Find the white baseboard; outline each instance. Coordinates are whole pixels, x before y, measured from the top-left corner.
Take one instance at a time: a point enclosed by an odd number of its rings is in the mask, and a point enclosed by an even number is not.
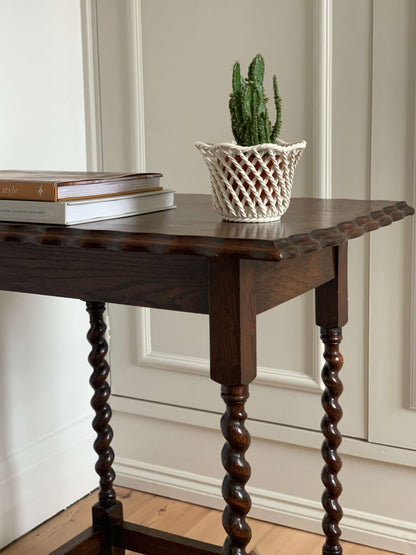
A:
[[[121,486],[222,510],[224,506],[220,491],[221,486],[220,481],[209,477],[185,472],[175,469],[122,458],[118,458],[115,465],[117,477],[115,482]],[[379,515],[350,510],[345,508],[342,523],[342,538],[348,541],[396,552],[405,555],[416,555],[416,525],[410,522],[387,518]],[[260,489],[247,487],[252,500],[251,517],[274,523],[317,533],[321,533],[321,522],[323,511],[319,502]]]
[[[96,457],[92,447],[94,437],[90,422],[91,416],[86,416],[26,446],[18,452],[12,454],[0,461],[0,498],[3,502],[0,506],[0,549],[70,505],[98,486],[98,478],[93,470]]]

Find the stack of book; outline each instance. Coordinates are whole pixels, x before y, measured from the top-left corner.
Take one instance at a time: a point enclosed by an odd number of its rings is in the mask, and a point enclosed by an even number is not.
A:
[[[110,172],[53,172],[5,170],[0,172],[0,221],[24,222],[69,225],[99,220],[118,218],[175,208],[173,191],[162,187],[160,183],[161,173],[144,173],[126,174]]]

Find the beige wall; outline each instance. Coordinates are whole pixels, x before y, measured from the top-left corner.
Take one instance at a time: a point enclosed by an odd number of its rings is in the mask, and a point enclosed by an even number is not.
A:
[[[165,183],[179,192],[209,192],[208,172],[193,142],[231,140],[227,107],[233,61],[239,58],[244,68],[258,51],[266,58],[266,84],[276,71],[283,100],[283,140],[307,139],[308,147],[296,171],[294,194],[357,198],[394,198],[414,201],[415,65],[414,33],[415,3],[410,0],[259,0],[253,1],[141,0],[140,25],[144,99],[143,113],[145,140],[139,151],[145,156],[147,169],[163,171]],[[414,410],[410,408],[409,392],[413,386],[414,362],[411,358],[413,314],[413,221],[403,223],[350,243],[349,298],[350,312],[342,346],[345,362],[342,377],[345,387],[341,402],[345,412],[340,426],[345,438],[341,449],[345,464],[340,477],[345,486],[342,500],[345,510],[344,537],[403,553],[412,553],[416,544],[416,528],[409,517],[416,492],[415,463]],[[216,385],[208,381],[208,326],[204,316],[111,307],[112,355],[118,482],[215,506],[223,506],[217,492],[220,481],[218,414],[223,410]],[[313,323],[313,295],[307,295],[258,317],[259,372],[248,406],[253,447],[247,455],[254,467],[250,487],[253,499],[253,516],[320,531],[320,494],[320,380],[321,350]],[[396,489],[405,475],[407,487],[398,500]],[[140,440],[140,448],[130,441],[132,430]],[[198,441],[198,449],[188,449]]]
[[[44,0],[4,0],[0,6],[1,64],[10,85],[0,90],[2,167],[145,169],[163,171],[165,183],[179,192],[210,192],[207,171],[193,142],[231,140],[227,108],[232,63],[238,58],[245,68],[257,51],[265,55],[268,84],[276,71],[283,100],[282,139],[306,139],[309,144],[296,173],[295,195],[371,198],[391,197],[415,202],[415,38],[416,5],[413,0],[130,0],[84,0],[80,2]],[[344,537],[402,553],[413,553],[416,543],[416,526],[410,521],[416,495],[415,416],[415,317],[414,224],[411,220],[350,243],[350,319],[341,349],[345,357],[342,431],[344,531]],[[1,360],[0,493],[9,499],[0,546],[95,486],[89,435],[89,387],[85,388],[87,346],[78,333],[87,323],[81,303],[3,293]],[[223,440],[218,430],[219,413],[223,410],[217,386],[209,381],[206,317],[110,306],[111,350],[115,442],[119,483],[221,508],[219,447]],[[259,375],[248,406],[253,446],[247,455],[254,468],[250,486],[254,516],[315,531],[320,529],[320,402],[320,349],[313,323],[313,296],[307,295],[259,317]],[[42,497],[42,510],[24,512],[23,501]],[[80,338],[64,361],[60,360],[67,336]],[[74,466],[83,480],[77,493],[67,475]],[[73,393],[68,394],[68,375]]]
[[[81,302],[2,292],[0,296],[0,478],[0,547],[10,542],[95,488],[96,480],[93,469],[95,457],[91,445],[89,401],[91,394],[88,382],[90,371],[86,358],[89,348],[82,329],[87,331],[88,317]],[[0,4],[0,64],[2,79],[0,91],[0,167],[4,169],[86,169],[84,98],[80,5],[72,0],[17,0],[3,0]]]
[[[310,142],[312,133],[311,120],[313,103],[312,92],[312,22],[313,4],[310,0],[260,0],[256,2],[249,0],[222,2],[218,0],[207,2],[197,0],[151,1],[143,0],[142,5],[142,23],[146,149],[147,168],[161,168],[172,186],[180,192],[210,192],[206,171],[200,155],[193,145],[198,140],[209,142],[219,142],[232,140],[228,111],[228,101],[231,90],[231,72],[234,61],[239,60],[245,72],[251,60],[257,53],[262,53],[266,61],[266,83],[269,95],[272,96],[272,75],[277,72],[283,104],[283,120],[281,136],[289,142],[304,138]],[[295,194],[299,196],[311,194],[312,183],[308,176],[311,172],[312,154],[310,147],[305,153],[296,179]]]

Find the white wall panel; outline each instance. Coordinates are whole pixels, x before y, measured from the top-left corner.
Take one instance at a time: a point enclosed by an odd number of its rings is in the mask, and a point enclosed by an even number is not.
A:
[[[117,397],[112,403],[115,409],[114,424],[117,430],[132,429],[141,441],[131,442],[131,435],[116,435],[114,442],[116,451],[124,454],[116,460],[117,483],[144,491],[221,509],[225,506],[220,494],[222,475],[219,456],[222,438],[217,429],[218,415],[160,405],[159,416],[153,416],[146,403],[139,403],[133,400],[127,403]],[[368,445],[363,450],[361,441],[345,439],[342,448],[344,464],[342,472],[344,517],[341,524],[344,539],[386,549],[402,554],[413,555],[416,542],[416,527],[409,517],[409,504],[403,501],[414,498],[416,485],[413,478],[416,461],[415,454],[405,455],[402,450]],[[320,502],[321,488],[320,479],[321,459],[319,450],[321,439],[320,433],[249,421],[248,426],[255,437],[246,456],[252,467],[252,476],[247,485],[252,501],[251,516],[284,525],[320,533],[322,512]],[[179,438],[184,438],[181,450],[177,448]],[[397,496],[397,487],[407,495]]]
[[[194,147],[195,141],[216,142],[231,140],[232,136],[228,111],[228,101],[231,88],[231,72],[234,61],[239,60],[245,73],[251,60],[259,51],[265,57],[266,65],[265,83],[271,95],[272,74],[277,73],[283,104],[281,137],[289,141],[301,139],[311,140],[312,97],[312,83],[313,3],[309,0],[245,0],[224,2],[217,0],[206,2],[202,0],[142,0],[142,21],[146,146],[147,170],[162,170],[167,184],[180,192],[210,192],[208,174],[199,152]],[[294,190],[296,197],[311,193],[312,152],[310,148],[305,152],[298,168]]]
[[[246,70],[251,59],[258,51],[264,55],[266,62],[266,85],[271,86],[272,74],[277,72],[283,103],[282,137],[290,141],[303,136],[310,144],[296,172],[295,196],[330,193],[331,176],[327,167],[330,153],[331,116],[324,103],[331,99],[331,41],[323,40],[332,30],[332,2],[287,1],[263,0],[252,10],[253,2],[219,2],[142,0],[143,74],[147,169],[164,172],[164,183],[180,192],[209,192],[209,177],[199,153],[193,146],[196,140],[231,140],[228,107],[232,65],[238,58]],[[133,362],[125,356],[140,327],[135,309],[112,307],[113,337],[112,357],[113,367],[125,370],[113,372],[112,385],[114,394],[211,410],[223,410],[216,389],[205,381],[208,375],[208,350],[207,317],[150,310],[149,336],[142,339],[149,344],[150,357]],[[251,416],[262,420],[319,429],[322,412],[319,400],[321,351],[313,313],[313,295],[309,293],[258,317],[258,352],[259,378],[252,386]],[[350,364],[344,373],[346,386],[342,404],[346,408],[342,428],[345,434],[357,437],[366,437],[364,361],[358,350],[366,322],[358,308],[343,351]],[[358,276],[360,286],[356,301],[361,308],[366,267],[360,265]],[[136,322],[130,337],[117,330],[128,320]],[[328,181],[325,189],[313,181],[314,167],[319,178]],[[192,362],[202,370],[196,377]],[[366,42],[363,46],[368,63],[368,46]],[[262,32],[248,32],[253,26]],[[359,29],[365,38],[364,24]],[[130,316],[123,314],[128,309]]]
[[[140,3],[135,1],[116,2],[112,0],[99,0],[97,4],[97,35],[99,58],[99,98],[101,118],[101,131],[102,163],[105,171],[142,171],[144,164],[143,126],[141,121],[143,97],[142,87],[141,38]]]
[[[415,4],[410,0],[299,0],[261,1],[228,2],[189,0],[141,0],[144,106],[138,123],[145,121],[147,170],[163,171],[165,183],[180,192],[209,192],[208,173],[193,144],[196,140],[217,141],[231,139],[227,106],[232,62],[238,57],[245,68],[257,51],[264,54],[269,75],[277,71],[283,100],[283,139],[307,138],[308,147],[296,174],[295,196],[314,195],[340,197],[414,199],[414,40]],[[340,401],[345,413],[339,427],[346,438],[340,448],[346,462],[339,478],[346,486],[342,501],[345,506],[347,537],[381,547],[411,554],[415,544],[414,527],[407,519],[414,497],[411,486],[402,488],[399,500],[395,489],[414,476],[414,453],[401,447],[414,447],[409,429],[413,429],[414,411],[408,410],[411,381],[410,353],[411,281],[412,224],[409,220],[350,243],[349,268],[350,316],[341,349],[346,362],[341,374],[345,389]],[[217,468],[212,450],[186,458],[196,435],[216,447],[222,438],[211,430],[217,425],[198,427],[199,419],[216,418],[223,409],[217,386],[208,380],[208,317],[111,306],[112,356],[116,438],[121,481],[180,495],[173,481],[185,479],[177,467],[215,479],[206,468]],[[319,513],[318,500],[320,457],[318,428],[321,415],[317,374],[317,345],[311,294],[259,316],[259,378],[253,386],[248,408],[253,442],[266,441],[253,458],[255,468],[274,453],[272,469],[253,477],[253,488],[267,488],[273,502],[280,519],[287,513],[276,508],[283,495],[292,495],[287,511],[299,506],[296,477],[315,465],[314,477],[306,480],[301,512],[290,517],[289,525],[308,527],[309,510]],[[171,434],[177,437],[185,457],[172,460]],[[195,501],[197,477],[190,487],[184,486],[183,498]],[[171,426],[172,410],[185,413],[180,427]],[[140,450],[135,450],[132,434],[140,436]],[[264,425],[274,432],[263,438]],[[150,470],[155,464],[164,478]],[[399,447],[378,446],[378,442]],[[125,82],[131,87],[130,74]]]
[[[410,409],[410,394],[414,369],[411,358],[411,346],[413,342],[411,322],[414,317],[412,299],[412,263],[414,268],[414,254],[415,246],[412,232],[415,224],[414,218],[392,227],[390,234],[386,228],[371,236],[370,333],[369,436],[371,441],[415,449],[416,439],[409,431],[416,425],[416,412]],[[396,198],[405,199],[410,203],[415,200],[415,182],[414,178],[415,156],[415,44],[416,6],[414,2],[405,0],[397,2],[382,0],[374,4],[374,35],[373,42],[374,60],[373,64],[371,193],[373,198]]]

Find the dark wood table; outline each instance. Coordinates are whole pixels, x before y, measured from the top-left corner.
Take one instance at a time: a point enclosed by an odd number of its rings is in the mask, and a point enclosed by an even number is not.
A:
[[[322,526],[327,539],[322,551],[325,555],[342,553],[339,524],[343,512],[338,502],[341,486],[337,476],[342,464],[337,450],[342,438],[336,426],[342,414],[338,399],[343,387],[338,375],[343,362],[339,349],[343,327],[347,320],[347,245],[349,240],[415,213],[405,202],[342,200],[294,199],[280,222],[261,224],[225,223],[212,209],[209,195],[177,195],[178,209],[152,214],[67,227],[27,224],[0,223],[0,289],[85,300],[90,320],[88,339],[92,347],[89,359],[93,371],[90,382],[94,390],[91,404],[96,414],[92,424],[97,436],[94,447],[98,455],[96,470],[100,479],[98,502],[93,508],[93,526],[52,553],[81,555],[85,554],[122,555],[126,549],[150,555],[195,555],[212,554],[245,555],[251,532],[245,518],[250,508],[250,499],[244,487],[250,477],[250,467],[244,456],[251,439],[245,425],[245,403],[249,394],[249,384],[256,378],[256,315],[314,288],[316,292],[316,323],[321,329],[325,362],[322,373],[325,388],[322,398],[324,415],[321,426],[324,437],[322,452],[325,463],[322,474],[324,489],[322,500],[325,513]],[[222,453],[222,461],[226,471],[222,491],[226,504],[223,521],[227,535],[223,548],[131,524],[123,520],[122,506],[115,496],[110,417],[107,352],[103,314],[106,302],[207,314],[210,322],[210,377],[219,384],[226,409],[221,421],[221,429],[226,441]]]

